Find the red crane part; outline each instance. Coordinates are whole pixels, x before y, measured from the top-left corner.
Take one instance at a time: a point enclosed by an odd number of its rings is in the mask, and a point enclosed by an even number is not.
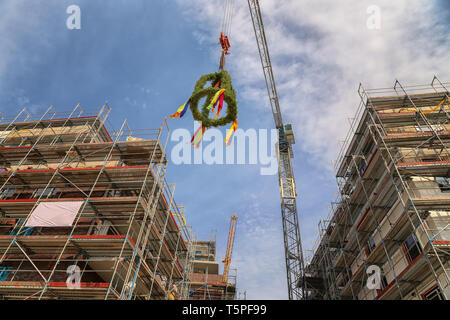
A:
[[[230,43],[227,36],[222,32],[221,31],[219,42],[220,40],[220,44],[222,47],[222,53],[223,51],[225,55],[228,55],[229,53]]]

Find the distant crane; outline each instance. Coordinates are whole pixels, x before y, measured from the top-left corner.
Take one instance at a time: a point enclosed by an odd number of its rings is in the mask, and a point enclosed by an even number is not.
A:
[[[307,300],[305,285],[304,264],[298,219],[296,201],[296,191],[291,159],[293,157],[292,146],[295,142],[291,123],[283,124],[270,58],[260,9],[259,0],[248,0],[248,2],[259,52],[275,124],[279,134],[278,149],[278,168],[282,219],[286,265],[288,292],[288,296],[290,300]]]
[[[229,270],[231,262],[231,259],[234,241],[237,222],[238,218],[236,214],[231,215],[230,226],[226,253],[225,257],[222,262],[224,263],[224,269],[222,281],[227,284]]]

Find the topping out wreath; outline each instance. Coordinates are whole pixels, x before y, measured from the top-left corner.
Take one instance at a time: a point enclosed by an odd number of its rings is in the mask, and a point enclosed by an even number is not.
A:
[[[237,111],[236,94],[232,86],[230,74],[226,71],[222,70],[218,72],[203,75],[196,83],[193,93],[185,103],[178,108],[177,112],[171,115],[170,118],[183,117],[189,106],[195,120],[201,122],[201,127],[195,133],[191,140],[192,144],[197,148],[206,128],[222,126],[231,123],[231,127],[228,131],[225,141],[228,145],[231,143],[231,138],[236,130],[238,125],[237,118]],[[220,118],[220,113],[223,107],[225,101],[227,105],[226,115]],[[198,107],[199,100],[205,97],[207,97],[200,111]],[[213,118],[210,118],[210,113],[214,114],[215,110],[216,112]],[[209,81],[211,86],[205,87]]]

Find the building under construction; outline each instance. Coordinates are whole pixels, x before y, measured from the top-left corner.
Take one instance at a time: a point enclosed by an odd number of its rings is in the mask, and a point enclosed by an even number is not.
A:
[[[361,102],[351,128],[335,166],[339,193],[338,198],[332,205],[330,216],[319,224],[319,236],[312,259],[307,266],[305,276],[300,285],[306,288],[310,299],[356,299],[361,300],[412,299],[433,300],[450,298],[450,98],[447,84],[434,77],[430,86],[403,87],[397,80],[391,89],[365,90],[361,85],[359,91]],[[373,280],[372,276],[378,269],[381,275]]]
[[[225,281],[224,280],[223,274],[219,274],[219,263],[216,259],[216,240],[212,240],[208,241],[196,241],[194,248],[193,273],[190,276],[190,298],[196,300],[234,300],[236,296],[236,275],[229,275]]]
[[[52,107],[38,117],[23,110],[14,118],[2,120],[0,127],[0,299],[188,299],[192,252],[192,232],[185,224],[183,209],[174,202],[174,186],[167,183],[165,179],[167,160],[165,151],[170,131],[165,120],[158,129],[131,130],[125,120],[119,130],[108,132],[106,126],[110,108],[105,104],[97,114],[85,114],[78,104],[70,113],[57,114]]]
[[[219,275],[219,264],[216,260],[216,243],[215,236],[211,235],[209,241],[196,241],[193,247],[193,254],[192,269],[193,273],[189,275],[190,282],[189,295],[190,299],[201,300],[236,300],[236,288],[237,272],[233,268],[234,274],[230,274],[231,260],[237,223],[238,216],[234,213],[231,217],[227,245],[226,253],[223,260],[224,266],[223,273]]]

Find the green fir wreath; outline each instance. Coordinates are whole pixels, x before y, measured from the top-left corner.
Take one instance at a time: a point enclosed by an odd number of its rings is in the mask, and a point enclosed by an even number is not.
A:
[[[233,123],[237,118],[237,111],[236,94],[232,86],[231,78],[228,72],[224,70],[218,72],[204,75],[198,80],[190,99],[190,109],[195,120],[201,122],[205,128],[212,127],[223,126],[229,123]],[[224,94],[224,100],[227,104],[226,116],[216,119],[209,118],[210,109],[206,109],[214,96],[220,89],[225,89]],[[199,101],[202,97],[207,97],[204,103],[201,112],[198,107]],[[211,86],[204,88],[208,81],[211,81]],[[213,87],[221,80],[221,87]]]

